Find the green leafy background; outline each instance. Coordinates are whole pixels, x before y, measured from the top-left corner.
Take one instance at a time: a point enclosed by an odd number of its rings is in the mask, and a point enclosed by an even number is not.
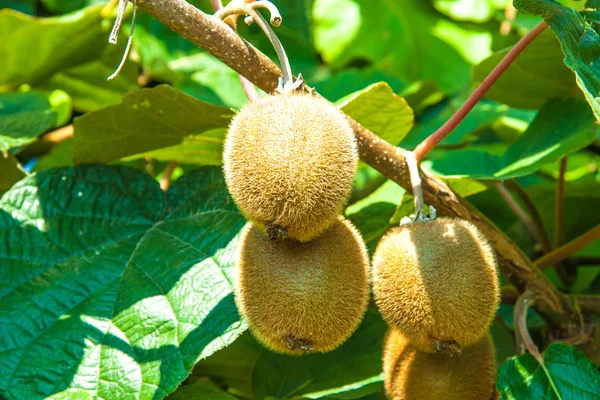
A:
[[[247,102],[235,71],[139,10],[130,60],[115,81],[106,80],[119,63],[131,25],[125,24],[116,47],[106,43],[116,13],[102,0],[0,0],[0,327],[0,398],[25,400],[46,399],[362,399],[383,399],[381,352],[386,326],[376,309],[371,306],[361,326],[345,344],[329,354],[294,357],[278,355],[262,347],[247,331],[232,300],[237,236],[245,221],[227,192],[220,167],[223,140],[232,115]],[[486,215],[534,260],[541,250],[524,225],[497,192],[498,184],[519,185],[536,205],[552,242],[556,226],[554,210],[560,159],[566,158],[563,241],[571,241],[600,223],[600,133],[600,7],[593,1],[516,0],[517,16],[505,32],[507,0],[275,0],[285,21],[276,30],[288,53],[295,73],[302,73],[308,84],[360,123],[390,143],[411,150],[445,122],[520,38],[544,18],[549,26],[508,69],[462,123],[425,160],[422,167],[439,176]],[[531,355],[520,355],[515,344],[512,305],[502,304],[492,328],[498,366],[497,389],[502,399],[600,399],[600,378],[596,364],[577,349],[562,343],[552,344],[544,353],[546,372]],[[411,195],[368,165],[360,163],[345,215],[359,228],[372,255],[381,236],[402,217],[414,212]],[[579,268],[572,283],[564,283],[551,267],[544,273],[565,293],[600,295],[600,264]],[[254,26],[239,25],[239,33],[272,58],[276,56],[267,38]],[[539,346],[547,327],[541,317],[531,310],[527,324]],[[595,242],[575,255],[599,260],[600,244]],[[159,181],[173,166],[172,185],[167,191],[160,190]],[[210,0],[193,0],[194,6],[211,13]]]

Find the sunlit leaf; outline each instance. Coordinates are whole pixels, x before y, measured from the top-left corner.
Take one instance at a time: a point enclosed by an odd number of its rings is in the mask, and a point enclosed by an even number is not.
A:
[[[219,168],[205,168],[183,175],[165,194],[150,176],[132,169],[97,165],[54,169],[31,175],[18,183],[0,199],[0,368],[0,397],[22,400],[44,399],[62,392],[85,398],[82,390],[101,398],[142,399],[162,398],[177,388],[200,358],[206,357],[230,343],[245,329],[233,301],[232,275],[237,243],[234,238],[245,222],[228,194]]]

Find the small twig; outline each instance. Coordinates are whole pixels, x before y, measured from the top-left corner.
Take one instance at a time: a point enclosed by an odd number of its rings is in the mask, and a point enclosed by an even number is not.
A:
[[[600,224],[587,232],[566,244],[541,257],[533,263],[535,267],[543,269],[556,264],[564,260],[595,241],[600,239]]]
[[[160,188],[164,191],[168,190],[171,184],[172,176],[173,172],[178,165],[176,162],[170,162],[165,169],[163,173],[163,175],[160,180]]]
[[[529,291],[525,291],[521,296],[519,296],[515,304],[513,313],[514,315],[515,330],[517,346],[517,351],[523,354],[527,351],[533,355],[542,365],[543,359],[537,347],[531,338],[527,328],[527,313],[529,308],[535,304],[535,297],[533,293]]]
[[[119,74],[123,67],[128,57],[131,47],[134,32],[136,15],[136,0],[131,0],[133,4],[133,12],[132,19],[131,30],[125,50],[123,56],[119,65],[113,74],[108,77],[107,80],[111,80],[115,78]],[[115,21],[115,27],[118,25]],[[127,3],[127,0],[121,0],[124,1]],[[116,38],[114,42],[116,44]],[[117,32],[118,35],[118,29]]]
[[[537,25],[513,47],[495,68],[490,73],[466,101],[444,125],[418,145],[414,151],[418,162],[421,162],[426,155],[439,143],[453,131],[475,106],[483,97],[488,90],[513,62],[517,57],[541,32],[547,28],[547,24],[542,21]]]
[[[558,179],[557,183],[557,187],[555,209],[555,247],[559,247],[562,243],[563,239],[563,228],[564,220],[563,216],[564,210],[564,198],[565,180],[565,176],[567,165],[567,157],[563,157],[560,162],[560,170]]]
[[[219,10],[223,7],[222,2],[221,0],[211,0],[211,3],[214,11],[218,11]]]
[[[502,22],[500,26],[500,34],[503,36],[507,36],[510,32],[512,28],[512,24],[515,19],[517,15],[517,11],[514,6],[512,1],[509,1],[506,7],[504,12],[505,18]]]
[[[547,231],[544,226],[540,213],[535,204],[525,189],[513,179],[504,182],[505,185],[521,200],[531,216],[533,225],[535,226],[536,236],[545,253],[551,252],[553,248]]]
[[[562,400],[560,395],[545,365],[544,360],[537,347],[533,341],[527,329],[527,314],[529,307],[533,306],[535,302],[535,298],[534,293],[526,290],[518,299],[514,307],[514,317],[517,348],[522,354],[526,350],[535,357],[538,362],[546,374],[551,385],[558,398]]]
[[[259,96],[257,91],[253,83],[251,82],[243,76],[239,74],[237,74],[243,89],[250,103],[258,100]]]

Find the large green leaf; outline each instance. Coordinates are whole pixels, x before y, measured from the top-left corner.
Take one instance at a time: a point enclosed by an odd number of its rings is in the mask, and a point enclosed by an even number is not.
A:
[[[4,60],[0,69],[0,91],[14,88],[24,83],[37,83],[64,68],[71,67],[98,57],[107,44],[108,30],[102,28],[101,6],[93,6],[65,16],[50,18],[36,18],[8,9],[0,10],[0,60]]]
[[[553,344],[545,351],[544,358],[545,365],[556,388],[562,399],[592,400],[600,398],[600,373],[594,363],[585,357],[583,353],[571,346],[558,342]],[[551,385],[547,375],[532,355],[527,354],[510,359],[500,367],[498,374],[497,388],[501,395],[501,399],[508,400],[518,400],[522,399],[535,400],[549,400],[558,399]]]
[[[121,104],[88,113],[75,120],[74,151],[74,163],[107,162],[134,155],[142,156],[146,152],[167,147],[183,144],[193,136],[199,136],[214,129],[227,127],[234,111],[200,101],[166,85],[161,85],[151,89],[144,89],[128,93]],[[212,140],[206,140],[207,146],[212,147]],[[214,160],[208,160],[207,164],[215,164]],[[200,142],[205,138],[199,138]]]
[[[600,121],[600,36],[595,29],[595,25],[588,23],[582,15],[573,9],[564,6],[553,0],[514,0],[515,7],[524,12],[542,16],[559,39],[565,56],[564,61],[567,67],[575,73],[577,84],[585,96],[596,117]]]
[[[372,131],[388,142],[395,145],[399,144],[412,128],[414,120],[414,112],[403,98],[395,94],[387,83],[383,82],[379,82],[371,85],[347,98],[339,106],[344,112],[360,123],[366,128]]]
[[[580,95],[573,73],[564,64],[560,43],[552,32],[547,30],[535,39],[519,56],[500,77],[488,91],[485,96],[492,100],[504,103],[513,107],[529,109],[537,109],[550,99],[571,97]],[[473,69],[473,80],[476,85],[482,82],[486,77],[506,55],[510,49],[506,49],[496,52]]]
[[[166,194],[150,176],[129,168],[97,165],[54,169],[30,175],[4,194],[0,202],[0,394],[9,399],[43,399],[66,390],[83,389],[97,398],[118,399],[159,399],[176,389],[199,359],[206,357],[230,343],[245,329],[233,301],[232,274],[237,242],[234,238],[245,222],[228,194],[219,168],[208,167],[183,175]]]
[[[38,92],[20,92],[18,93],[0,93],[0,152],[5,152],[11,148],[23,145],[34,141],[37,136],[53,126],[57,119],[57,115],[45,95]]]
[[[543,165],[557,160],[589,144],[595,140],[597,127],[593,116],[583,100],[571,99],[564,100],[554,100],[547,103],[540,111],[527,130],[511,145],[503,156],[492,155],[482,150],[471,149],[439,153],[424,164],[440,175],[451,177],[466,177],[486,179],[508,179],[533,173]]]
[[[381,360],[382,344],[386,326],[377,312],[369,309],[361,326],[347,342],[337,349],[329,353],[310,355],[299,357],[283,355],[264,350],[258,359],[253,372],[253,386],[254,394],[257,399],[262,399],[266,396],[272,396],[279,399],[283,399],[300,395],[313,399],[325,397],[331,394],[357,389],[364,386],[371,386],[373,392],[381,390],[381,373],[382,367]],[[373,388],[374,382],[379,384]]]
[[[21,179],[25,177],[25,173],[20,167],[17,161],[13,156],[0,154],[0,194],[6,191]]]
[[[365,60],[371,63],[381,71],[402,77],[408,82],[435,80],[443,92],[451,92],[468,84],[470,64],[479,62],[490,54],[491,34],[483,31],[468,30],[436,14],[429,2],[420,0],[407,0],[400,2],[393,0],[315,0],[313,11],[314,23],[313,27],[315,46],[327,63],[335,67],[343,66],[355,60]]]

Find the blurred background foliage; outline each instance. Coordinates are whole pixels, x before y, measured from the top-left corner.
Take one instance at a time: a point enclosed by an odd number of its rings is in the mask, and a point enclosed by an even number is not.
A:
[[[214,57],[188,42],[142,11],[138,13],[131,56],[120,75],[113,81],[106,80],[119,63],[131,26],[125,28],[116,47],[106,41],[116,13],[104,0],[0,0],[0,194],[31,173],[43,171],[50,177],[60,167],[92,163],[132,167],[159,180],[169,162],[177,162],[173,180],[200,166],[220,166],[224,133],[234,111],[247,102],[236,73]],[[410,150],[444,123],[507,52],[509,48],[542,19],[515,11],[507,0],[274,0],[285,21],[276,31],[288,53],[295,74],[301,73],[307,83],[366,127],[393,144]],[[520,56],[456,130],[430,154],[422,165],[447,181],[449,185],[487,215],[534,260],[544,252],[496,189],[505,182],[521,188],[534,202],[552,242],[555,229],[554,206],[560,160],[567,156],[563,243],[573,239],[600,223],[600,137],[597,126],[598,70],[581,70],[563,60],[569,49],[548,29]],[[169,397],[175,399],[291,398],[380,399],[382,390],[381,349],[385,325],[373,308],[356,334],[345,345],[329,354],[295,358],[273,354],[260,346],[242,327],[222,343],[232,345],[215,353],[191,353],[202,359],[184,385]],[[412,212],[412,201],[402,188],[361,162],[346,214],[360,228],[371,252],[390,225]],[[544,272],[567,294],[600,294],[600,265],[594,262],[579,270],[568,285],[550,268]],[[492,328],[499,365],[518,353],[513,338],[512,306],[503,304]],[[563,0],[560,13],[572,12],[591,29],[589,59],[599,61],[598,12],[594,1]],[[239,24],[239,34],[276,60],[271,44],[256,26]],[[575,255],[593,260],[600,258],[600,243],[594,243]],[[188,374],[170,376],[169,389],[142,398],[159,398],[175,388]],[[544,322],[532,310],[529,327],[543,332]],[[196,0],[191,3],[207,13],[213,13],[209,0]],[[67,391],[52,398],[88,398],[84,393]],[[505,371],[499,390],[510,386],[511,373]],[[534,376],[537,368],[528,358],[523,363]],[[538,389],[548,388],[548,381],[532,379]],[[559,4],[549,1],[529,1],[533,6]],[[584,60],[582,49],[569,60]],[[10,191],[5,197],[7,205],[17,193]],[[26,389],[10,398],[26,398]],[[554,30],[565,37],[574,32]]]

